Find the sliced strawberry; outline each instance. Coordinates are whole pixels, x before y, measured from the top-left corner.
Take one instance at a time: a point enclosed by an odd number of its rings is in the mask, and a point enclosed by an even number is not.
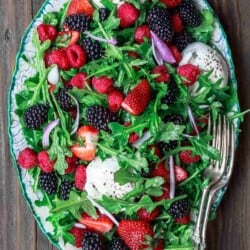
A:
[[[176,219],[176,223],[185,225],[190,223],[190,214],[185,215],[184,217]]]
[[[150,174],[151,177],[161,177],[165,179],[167,179],[169,176],[169,172],[166,168],[164,162],[160,162],[152,171]]]
[[[99,215],[97,219],[95,219],[84,213],[82,216],[81,220],[79,222],[86,226],[88,228],[86,229],[92,230],[99,233],[105,233],[110,231],[113,227],[113,222],[105,215]]]
[[[142,113],[144,111],[148,104],[150,100],[151,90],[151,88],[147,80],[143,79],[126,97],[122,104],[122,108],[133,115],[138,115]]]
[[[149,212],[145,209],[142,209],[144,208],[138,210],[137,213],[137,214],[140,219],[140,220],[147,221],[149,222],[155,220],[153,219],[157,218],[161,211],[162,210],[158,207],[154,209],[151,213]]]
[[[95,127],[91,126],[83,126],[79,128],[77,133],[78,137],[79,137],[84,141],[87,143],[91,142],[91,143],[99,141],[98,140],[98,136],[99,132]]]
[[[75,181],[75,187],[80,190],[84,190],[85,189],[86,179],[87,181],[86,167],[83,165],[81,165],[76,168],[74,179]]]
[[[147,236],[153,237],[154,234],[152,226],[148,222],[144,221],[128,220],[121,220],[118,227],[118,233],[119,235],[130,248],[134,250],[145,249],[143,248],[148,247],[145,243]]]
[[[71,2],[67,11],[67,16],[77,14],[84,14],[92,18],[94,11],[94,9],[91,3],[87,0],[71,0]]]
[[[113,112],[118,112],[120,110],[122,102],[123,102],[124,98],[122,92],[116,89],[112,90],[108,95],[108,99],[109,109]]]
[[[37,28],[37,30],[39,38],[40,41],[43,42],[47,40],[51,40],[49,41],[54,42],[56,39],[58,32],[54,26],[45,24],[40,24]]]
[[[68,84],[69,85],[73,87],[80,88],[78,89],[82,89],[84,88],[86,83],[88,84],[91,82],[87,79],[87,75],[84,73],[77,73],[77,74],[73,76],[73,77]]]
[[[61,43],[63,43],[67,42],[68,47],[69,46],[75,44],[79,41],[80,37],[80,32],[76,31],[74,31],[68,30],[70,31],[66,31],[60,32],[58,34],[58,39],[59,39]]]
[[[95,158],[96,154],[96,146],[91,144],[92,145],[86,144],[88,145],[82,146],[76,145],[71,147],[71,150],[74,155],[80,159],[84,161],[91,161]]]
[[[124,28],[129,27],[133,25],[134,25],[138,18],[140,13],[138,9],[136,9],[134,5],[126,2],[124,2],[124,3],[120,5],[117,11],[117,16],[120,20],[120,27]]]
[[[74,227],[68,232],[70,233],[74,236],[75,240],[75,245],[78,249],[79,248],[83,245],[82,244],[84,233],[87,230],[83,229],[82,229]]]
[[[66,50],[67,56],[71,65],[72,68],[81,68],[87,62],[87,58],[85,50],[79,45],[77,44],[76,44],[69,46]]]
[[[92,80],[92,85],[95,90],[99,93],[103,94],[107,94],[111,92],[113,89],[113,83],[114,83],[112,78],[108,78],[107,76],[102,76],[100,77],[94,77]]]
[[[150,30],[148,26],[149,25],[140,25],[142,26],[138,26],[135,32],[134,37],[135,41],[139,44],[140,44],[144,42],[144,38],[151,39],[151,35]]]
[[[54,64],[58,65],[59,68],[65,70],[69,70],[71,67],[71,65],[67,56],[65,49],[55,49],[45,53],[44,58],[45,63],[46,67],[48,67]]]
[[[183,168],[179,166],[175,165],[175,179],[177,183],[181,182],[187,179],[188,178],[188,174],[186,170]],[[170,176],[169,169],[167,169],[168,174],[167,179],[168,183],[170,180]]]
[[[179,4],[180,6],[180,3],[184,0],[160,0],[161,2],[165,4],[168,8],[174,8],[178,6]]]
[[[187,151],[183,151],[179,153],[179,157],[182,162],[186,164],[190,164],[198,162],[201,158],[199,155],[193,155],[193,152],[190,150],[185,150]]]

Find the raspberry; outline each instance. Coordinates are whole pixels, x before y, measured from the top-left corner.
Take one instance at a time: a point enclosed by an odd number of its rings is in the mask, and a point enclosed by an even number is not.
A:
[[[67,56],[69,61],[72,68],[79,68],[83,66],[86,62],[87,61],[86,57],[86,53],[85,50],[79,45],[75,44],[70,46],[66,49]]]
[[[69,70],[71,67],[71,65],[65,49],[55,49],[50,51],[46,53],[45,52],[44,59],[46,67],[48,67],[54,64],[57,64],[60,69],[65,70]]]
[[[58,32],[54,26],[45,24],[41,24],[37,27],[37,31],[39,36],[40,41],[43,42],[47,40],[49,40],[53,43],[56,39]]]
[[[83,236],[86,230],[79,228],[74,227],[68,232],[70,233],[74,236],[75,240],[75,245],[78,249],[79,248],[82,246]]]
[[[168,8],[174,8],[178,6],[182,1],[183,0],[160,0],[161,2],[165,4]]]
[[[117,16],[120,20],[120,27],[124,28],[129,27],[133,25],[134,25],[138,18],[140,13],[139,14],[139,10],[135,8],[136,7],[132,4],[126,2],[122,4],[121,4],[118,9],[117,12]]]
[[[198,162],[201,158],[199,155],[193,155],[192,151],[190,150],[186,150],[188,151],[183,151],[179,153],[179,157],[182,162],[186,164],[190,164]]]
[[[75,182],[75,187],[80,190],[84,190],[85,185],[87,176],[86,175],[86,167],[83,165],[79,165],[81,166],[78,166],[75,172],[75,178],[74,176]]]
[[[168,72],[168,68],[167,70],[166,66],[160,65],[158,66],[156,66],[152,71],[153,74],[160,75],[158,76],[154,79],[154,80],[159,83],[164,82],[168,82],[170,80],[170,76]]]
[[[42,171],[46,173],[50,173],[53,172],[54,168],[54,161],[51,161],[50,159],[47,151],[42,151],[38,153],[37,157],[39,166],[42,170]]]
[[[183,22],[181,18],[178,13],[176,13],[171,16],[171,20],[173,28],[174,33],[178,33],[183,31],[184,27]]]
[[[198,67],[191,64],[187,64],[179,67],[177,71],[179,75],[183,77],[182,83],[187,86],[191,86],[196,82],[197,78],[200,73],[200,71]]]
[[[135,32],[134,37],[134,38],[137,43],[140,44],[144,42],[144,38],[151,39],[151,35],[149,27],[146,25],[142,25],[138,27],[137,28]]]
[[[105,77],[107,76],[103,76],[99,77],[94,77],[92,80],[92,85],[95,90],[99,93],[102,94],[106,94],[110,93],[113,89],[113,79],[111,78]]]
[[[37,155],[32,149],[27,147],[19,153],[17,161],[20,166],[21,167],[25,169],[30,169],[38,165]]]
[[[73,77],[68,84],[69,85],[73,87],[80,88],[78,89],[82,89],[84,88],[86,83],[89,84],[90,81],[87,79],[87,75],[84,73],[77,73],[77,74],[73,76]]]
[[[109,109],[113,112],[118,112],[120,110],[121,106],[122,103],[124,99],[123,95],[121,91],[114,89],[116,90],[111,91],[108,95],[108,99]]]

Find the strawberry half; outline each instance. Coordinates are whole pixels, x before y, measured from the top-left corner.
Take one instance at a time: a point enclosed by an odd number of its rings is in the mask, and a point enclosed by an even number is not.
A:
[[[133,115],[138,115],[140,114],[144,111],[148,104],[150,100],[151,90],[151,88],[147,80],[144,79],[127,95],[122,104],[122,108]]]
[[[179,153],[179,157],[182,162],[186,164],[190,164],[198,162],[201,158],[199,155],[193,155],[193,152],[190,150],[186,150],[188,151],[183,151]]]
[[[165,166],[164,162],[160,162],[152,171],[150,174],[151,177],[161,177],[165,179],[167,179],[169,176],[169,172],[167,168]]]
[[[81,220],[79,222],[86,226],[89,230],[92,230],[99,233],[105,233],[110,231],[113,227],[113,223],[107,216],[100,214],[97,219],[93,218],[88,215],[84,213],[82,216]]]
[[[148,245],[145,245],[146,235],[153,237],[153,229],[151,225],[147,222],[145,221],[127,220],[123,220],[119,222],[118,230],[118,234],[131,249],[134,250],[144,249]]]
[[[37,28],[37,30],[39,38],[40,41],[43,42],[47,40],[49,40],[53,43],[56,39],[58,33],[55,27],[51,25],[44,24],[40,24]]]
[[[84,14],[92,18],[94,11],[94,9],[91,3],[87,0],[71,0],[71,2],[67,11],[67,16],[73,15],[76,14]]]
[[[75,44],[79,41],[80,37],[80,32],[76,31],[74,31],[68,30],[70,31],[66,31],[60,32],[58,34],[58,39],[63,43],[68,42],[67,45],[69,46]]]
[[[188,178],[188,174],[186,170],[183,168],[179,166],[175,165],[175,170],[174,168],[175,174],[175,179],[177,183],[178,181],[178,183],[183,181],[187,179]],[[170,180],[170,176],[169,169],[167,169],[168,174],[167,179],[169,183]]]

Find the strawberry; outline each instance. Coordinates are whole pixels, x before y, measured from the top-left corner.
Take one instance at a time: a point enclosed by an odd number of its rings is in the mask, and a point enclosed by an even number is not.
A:
[[[189,224],[190,220],[190,214],[189,214],[185,215],[185,216],[181,218],[177,218],[176,221],[176,223],[185,225],[188,224]]]
[[[134,132],[129,135],[128,143],[131,144],[135,143],[140,137],[139,136],[137,133]],[[132,124],[129,122],[125,122],[124,126],[127,127],[128,127]]]
[[[152,71],[152,75],[153,74],[159,75],[154,79],[157,83],[165,82],[169,82],[170,78],[170,76],[168,72],[168,68],[167,70],[166,66],[162,65],[160,65],[156,66]]]
[[[74,227],[68,232],[70,233],[74,236],[75,240],[75,245],[78,249],[79,248],[82,246],[83,236],[84,238],[84,233],[86,230],[79,228]]]
[[[86,182],[87,177],[86,172],[86,167],[83,165],[79,165],[76,169],[74,178],[75,182],[75,187],[80,190],[84,190]]]
[[[68,84],[69,85],[73,87],[80,88],[78,89],[82,89],[84,88],[86,83],[89,84],[90,81],[87,79],[87,75],[84,73],[77,73],[77,74],[73,76],[73,77]]]
[[[95,90],[99,93],[103,94],[107,94],[111,92],[113,89],[113,79],[111,78],[106,77],[108,76],[103,76],[99,77],[94,77],[92,80],[92,85]]]
[[[72,153],[77,157],[84,161],[90,161],[94,159],[95,157],[96,151],[96,147],[95,142],[99,141],[98,140],[98,130],[91,126],[83,126],[78,130],[77,134],[79,139],[80,139],[83,141],[83,145],[80,145],[77,143],[73,146],[71,148]]]
[[[122,108],[133,115],[138,115],[142,113],[144,111],[150,100],[151,89],[149,84],[147,80],[144,79],[127,95],[122,104]]]
[[[134,38],[137,43],[140,44],[144,42],[144,38],[146,38],[151,39],[151,35],[150,30],[148,26],[149,25],[141,25],[140,27],[139,25],[135,31]]]
[[[92,230],[98,233],[105,233],[110,231],[113,227],[113,223],[106,215],[100,214],[97,219],[93,218],[88,215],[84,213],[83,212],[82,217],[79,221],[81,223],[86,226],[89,230]]]
[[[80,68],[86,63],[87,59],[86,53],[84,49],[79,45],[77,44],[73,44],[75,45],[70,45],[66,50],[67,56],[71,65],[72,68]]]
[[[160,201],[164,199],[168,200],[169,198],[170,200],[170,187],[168,183],[165,183],[163,186],[163,194],[161,196],[157,197],[154,198],[155,201]]]
[[[163,157],[162,156],[160,148],[156,145],[149,145],[148,148],[150,151],[153,147],[154,153],[154,155],[158,157],[159,158]]]
[[[181,0],[160,0],[161,2],[165,4],[168,8],[174,8],[178,6],[183,1]]]
[[[38,165],[38,163],[37,154],[30,148],[26,148],[20,152],[17,159],[19,166],[25,169],[30,169]]]
[[[152,221],[156,218],[157,218],[161,211],[159,207],[156,207],[151,213],[147,211],[148,210],[142,208],[137,211],[137,214],[140,220],[144,221],[148,221],[148,222]]]
[[[50,161],[49,155],[47,151],[42,151],[40,152],[39,152],[37,156],[39,167],[42,171],[46,173],[50,173],[53,172],[54,168],[54,166],[55,162],[51,160]]]
[[[182,20],[179,14],[177,13],[176,13],[172,15],[171,18],[172,25],[174,33],[178,33],[183,31],[184,27],[183,21]]]
[[[67,11],[67,16],[73,15],[76,14],[84,14],[92,18],[94,10],[94,9],[91,3],[87,0],[71,0],[71,2]]]
[[[78,158],[77,157],[73,155],[72,157],[66,157],[65,159],[67,163],[68,167],[65,171],[66,175],[67,174],[74,172],[77,166],[78,160]]]
[[[117,16],[120,20],[120,27],[124,28],[129,27],[133,25],[134,25],[138,18],[140,13],[138,9],[136,9],[134,5],[126,2],[124,2],[124,3],[120,5],[117,11]]]
[[[175,165],[174,172],[175,170],[175,179],[177,183],[181,182],[187,179],[188,178],[188,174],[186,170],[183,168],[179,166]],[[170,174],[169,169],[167,169],[168,173],[167,180],[169,183],[170,179]]]
[[[151,225],[147,222],[146,221],[126,220],[121,220],[118,227],[118,233],[119,235],[124,241],[131,250],[136,250],[143,249],[148,246],[144,244],[146,237],[147,236],[153,237],[153,229]]]
[[[69,30],[67,31],[59,32],[58,34],[58,38],[62,44],[63,43],[64,43],[68,41],[67,45],[69,46],[75,44],[79,41],[80,37],[80,32],[76,31],[73,31]]]
[[[45,24],[40,24],[37,28],[37,30],[39,38],[40,41],[43,42],[47,40],[49,40],[53,43],[56,39],[58,32],[54,26]]]
[[[197,78],[200,73],[200,71],[198,67],[191,64],[184,64],[186,65],[179,66],[177,70],[178,74],[184,78],[186,78],[182,80],[182,83],[187,86],[191,86],[196,82]]]
[[[108,95],[108,99],[109,109],[113,112],[118,112],[120,110],[122,102],[123,102],[124,98],[122,92],[116,89],[112,90]]]
[[[169,49],[170,49],[175,59],[177,64],[182,60],[182,54],[181,53],[175,45],[169,45]]]
[[[158,239],[157,246],[152,250],[164,250],[164,241],[165,240],[161,239],[159,241]]]
[[[191,150],[185,150],[187,151],[183,151],[179,153],[179,157],[182,162],[186,164],[190,164],[198,162],[201,158],[199,155],[193,155]]]
[[[152,171],[150,174],[151,177],[161,177],[165,179],[167,179],[169,175],[169,171],[166,168],[164,162],[160,162]]]
[[[54,64],[58,65],[59,68],[65,70],[69,70],[71,67],[69,60],[67,56],[66,50],[64,49],[55,49],[45,53],[44,58],[45,63],[46,67],[48,67]]]

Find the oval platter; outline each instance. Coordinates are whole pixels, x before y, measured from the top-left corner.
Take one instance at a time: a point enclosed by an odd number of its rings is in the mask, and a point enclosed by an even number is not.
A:
[[[15,95],[17,93],[24,89],[24,80],[34,75],[34,71],[22,58],[24,52],[26,56],[31,57],[35,54],[35,50],[32,44],[32,34],[36,26],[41,23],[42,17],[46,13],[60,10],[67,1],[65,0],[46,0],[27,29],[23,37],[19,51],[17,55],[15,68],[9,93],[8,110],[8,130],[10,145],[10,149],[13,160],[13,164],[17,172],[23,195],[35,219],[41,230],[51,243],[59,249],[77,249],[70,244],[64,245],[63,240],[56,241],[52,239],[53,229],[52,224],[46,220],[49,214],[49,210],[45,207],[36,206],[35,201],[38,200],[42,200],[42,195],[39,191],[35,193],[32,191],[33,180],[26,170],[19,168],[15,158],[21,150],[25,148],[27,144],[22,134],[21,126],[15,113],[16,106]],[[237,84],[231,52],[226,35],[218,19],[215,17],[215,28],[212,39],[212,45],[219,50],[227,61],[230,71],[230,82],[237,90]],[[208,2],[204,0],[194,0],[200,9],[207,9],[212,10]],[[212,209],[215,211],[219,204],[225,191],[224,189],[218,193]],[[237,97],[232,111],[240,112],[240,109]],[[235,123],[237,132],[240,121],[236,119]],[[238,144],[238,134],[235,134],[236,140]]]

